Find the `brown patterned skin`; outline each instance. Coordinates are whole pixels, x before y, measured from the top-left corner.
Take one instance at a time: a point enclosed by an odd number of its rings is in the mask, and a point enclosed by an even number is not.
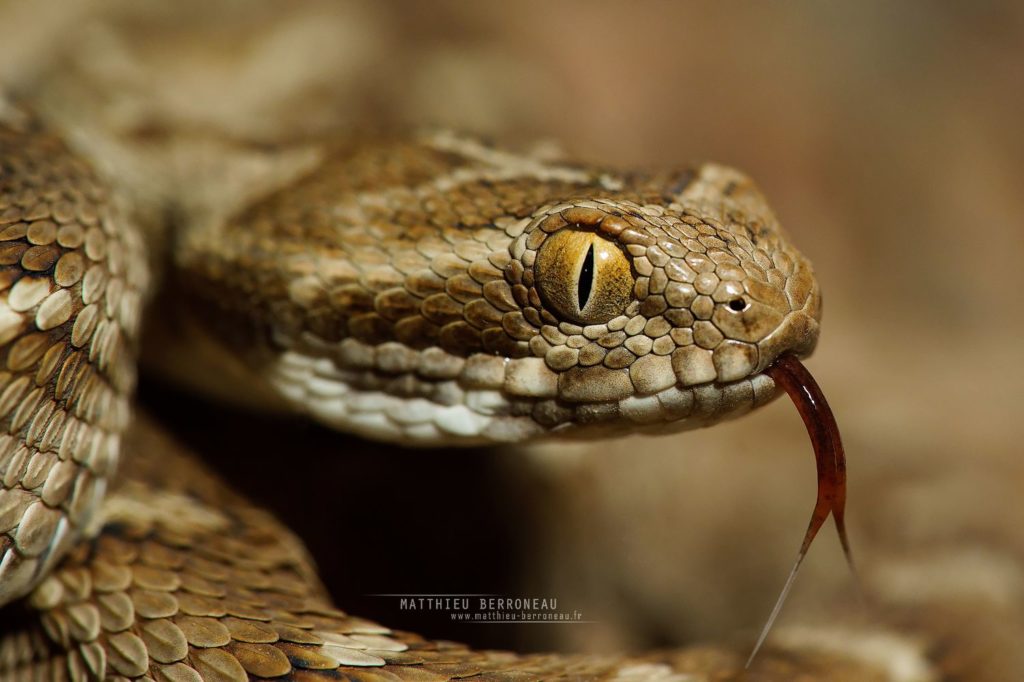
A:
[[[139,239],[109,199],[108,191],[87,164],[71,155],[60,140],[40,129],[37,123],[15,109],[4,110],[0,102],[0,361],[0,476],[0,604],[24,594],[76,542],[102,498],[120,451],[120,437],[129,421],[129,397],[135,381],[134,349],[146,270]]]
[[[622,429],[651,423],[703,425],[766,402],[776,390],[759,372],[782,351],[808,353],[817,337],[818,293],[808,263],[788,245],[756,190],[737,173],[713,165],[678,174],[623,175],[505,153],[456,136],[438,134],[366,147],[332,146],[310,174],[253,205],[226,224],[190,225],[174,248],[176,294],[192,296],[199,319],[293,405],[330,424],[409,444],[514,440],[580,427]],[[353,680],[550,679],[685,680],[689,670],[729,679],[743,663],[739,651],[705,647],[637,658],[506,654],[429,641],[349,616],[330,604],[300,543],[271,517],[236,495],[145,419],[136,419],[122,447],[134,377],[134,346],[147,279],[140,239],[89,165],[27,115],[10,107],[0,109],[0,321],[5,368],[0,378],[0,523],[0,601],[8,602],[35,588],[25,602],[7,606],[0,630],[0,679],[349,679]],[[872,680],[875,674],[852,663],[811,656],[801,660],[801,672],[819,663],[835,679]],[[767,658],[760,680],[792,679],[792,663]]]

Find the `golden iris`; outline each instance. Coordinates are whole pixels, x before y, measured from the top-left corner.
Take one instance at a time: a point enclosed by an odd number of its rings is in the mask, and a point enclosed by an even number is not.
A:
[[[569,321],[580,324],[600,324],[622,314],[632,299],[634,279],[627,256],[616,244],[589,230],[574,228],[565,228],[548,236],[540,246],[534,268],[536,285],[543,301],[557,315]]]

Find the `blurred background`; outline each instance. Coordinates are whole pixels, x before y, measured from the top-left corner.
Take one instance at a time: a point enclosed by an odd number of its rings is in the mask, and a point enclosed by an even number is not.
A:
[[[1013,2],[936,3],[584,2],[125,2],[39,3],[26,1],[0,5],[0,81],[15,89],[78,93],[117,130],[167,124],[267,139],[339,128],[444,125],[479,132],[499,141],[554,140],[577,158],[619,166],[671,166],[705,158],[737,166],[756,178],[799,247],[814,262],[826,298],[822,339],[809,367],[829,397],[842,429],[849,459],[851,537],[872,605],[862,610],[829,523],[812,551],[771,643],[831,651],[872,661],[899,680],[1024,680],[1024,460],[1021,456],[1024,308],[1024,6]],[[158,384],[143,383],[143,398],[239,486],[280,513],[309,543],[340,606],[398,627],[487,646],[605,652],[710,642],[745,651],[761,626],[789,569],[815,497],[810,445],[796,412],[785,399],[734,423],[676,436],[477,452],[408,453],[338,438],[313,427],[203,409]],[[483,592],[553,596],[597,623],[565,626],[453,626],[435,615],[401,613],[381,592]],[[277,449],[304,456],[282,470]]]

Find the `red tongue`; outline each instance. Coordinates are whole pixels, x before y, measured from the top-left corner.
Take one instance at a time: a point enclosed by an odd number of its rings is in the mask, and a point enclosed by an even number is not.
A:
[[[845,456],[837,424],[820,388],[805,367],[793,356],[782,356],[765,371],[776,383],[785,390],[796,406],[807,428],[815,454],[818,484],[816,503],[796,560],[784,586],[746,664],[750,665],[765,640],[781,609],[792,586],[800,566],[813,540],[831,512],[833,516],[848,565],[856,577],[856,572],[845,527],[844,516],[846,493],[846,469]]]

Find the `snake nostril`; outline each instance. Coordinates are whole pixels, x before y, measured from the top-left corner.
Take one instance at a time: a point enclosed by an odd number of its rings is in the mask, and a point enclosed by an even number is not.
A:
[[[729,301],[728,305],[731,310],[737,312],[741,312],[746,309],[748,305],[745,299],[741,297]]]

